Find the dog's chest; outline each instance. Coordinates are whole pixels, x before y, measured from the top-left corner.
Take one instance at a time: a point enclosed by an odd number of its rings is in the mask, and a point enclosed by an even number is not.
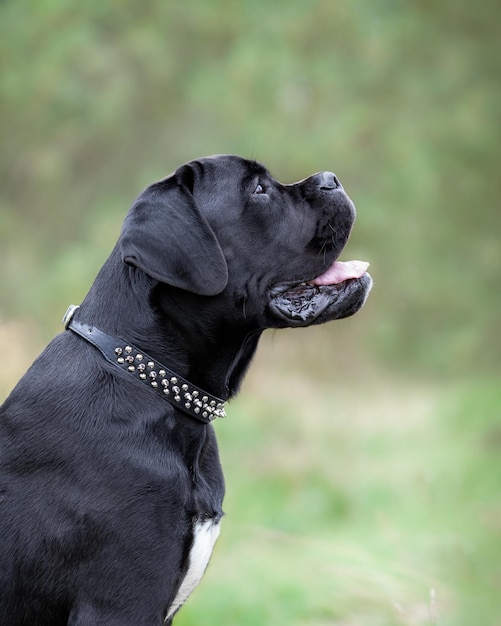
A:
[[[220,523],[211,519],[197,522],[194,528],[193,541],[189,556],[189,562],[188,569],[175,598],[167,613],[166,619],[169,619],[183,604],[200,581],[208,564],[216,540],[220,531]]]

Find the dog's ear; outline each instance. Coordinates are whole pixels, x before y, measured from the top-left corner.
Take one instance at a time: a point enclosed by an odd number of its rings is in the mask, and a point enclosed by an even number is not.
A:
[[[171,176],[150,186],[139,196],[131,208],[124,222],[120,239],[122,259],[126,264],[139,268],[154,279],[199,295],[212,296],[221,293],[227,284],[228,277],[227,264],[220,246],[212,229],[197,207],[192,195],[193,175],[187,166]]]

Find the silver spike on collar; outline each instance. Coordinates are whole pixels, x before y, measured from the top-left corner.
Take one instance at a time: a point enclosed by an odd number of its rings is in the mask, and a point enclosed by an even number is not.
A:
[[[208,423],[218,417],[226,417],[225,409],[223,400],[200,389],[130,343],[106,334],[95,327],[75,319],[74,315],[79,307],[71,304],[62,320],[65,328],[74,332],[98,348],[106,359],[168,401],[175,407],[204,423]]]

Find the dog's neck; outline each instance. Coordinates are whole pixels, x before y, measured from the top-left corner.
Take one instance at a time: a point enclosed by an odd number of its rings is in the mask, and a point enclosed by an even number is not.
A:
[[[158,324],[163,330],[167,330],[171,353],[181,356],[180,366],[185,367],[187,378],[225,399],[235,396],[238,390],[254,354],[262,331],[250,324],[231,324],[225,313],[227,306],[208,301],[204,298],[185,293],[160,285],[156,289],[157,307],[160,312]],[[188,317],[187,311],[201,311]],[[186,306],[186,299],[190,299],[190,306]],[[200,300],[196,304],[192,300]]]
[[[101,270],[80,308],[81,318],[108,334],[123,337],[196,385],[225,400],[234,396],[238,390],[256,349],[261,334],[260,330],[247,325],[231,327],[224,316],[224,309],[205,307],[201,296],[200,307],[203,312],[203,320],[194,315],[188,319],[186,311],[193,307],[184,307],[185,299],[196,299],[200,297],[162,285],[139,270],[125,266],[117,257],[119,250],[115,249]],[[109,284],[114,284],[115,297],[110,298]]]

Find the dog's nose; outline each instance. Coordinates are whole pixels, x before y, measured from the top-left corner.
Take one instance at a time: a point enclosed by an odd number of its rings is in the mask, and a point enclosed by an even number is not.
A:
[[[328,172],[322,172],[320,175],[319,188],[325,190],[336,189],[341,186],[337,178],[334,173],[326,171]]]

